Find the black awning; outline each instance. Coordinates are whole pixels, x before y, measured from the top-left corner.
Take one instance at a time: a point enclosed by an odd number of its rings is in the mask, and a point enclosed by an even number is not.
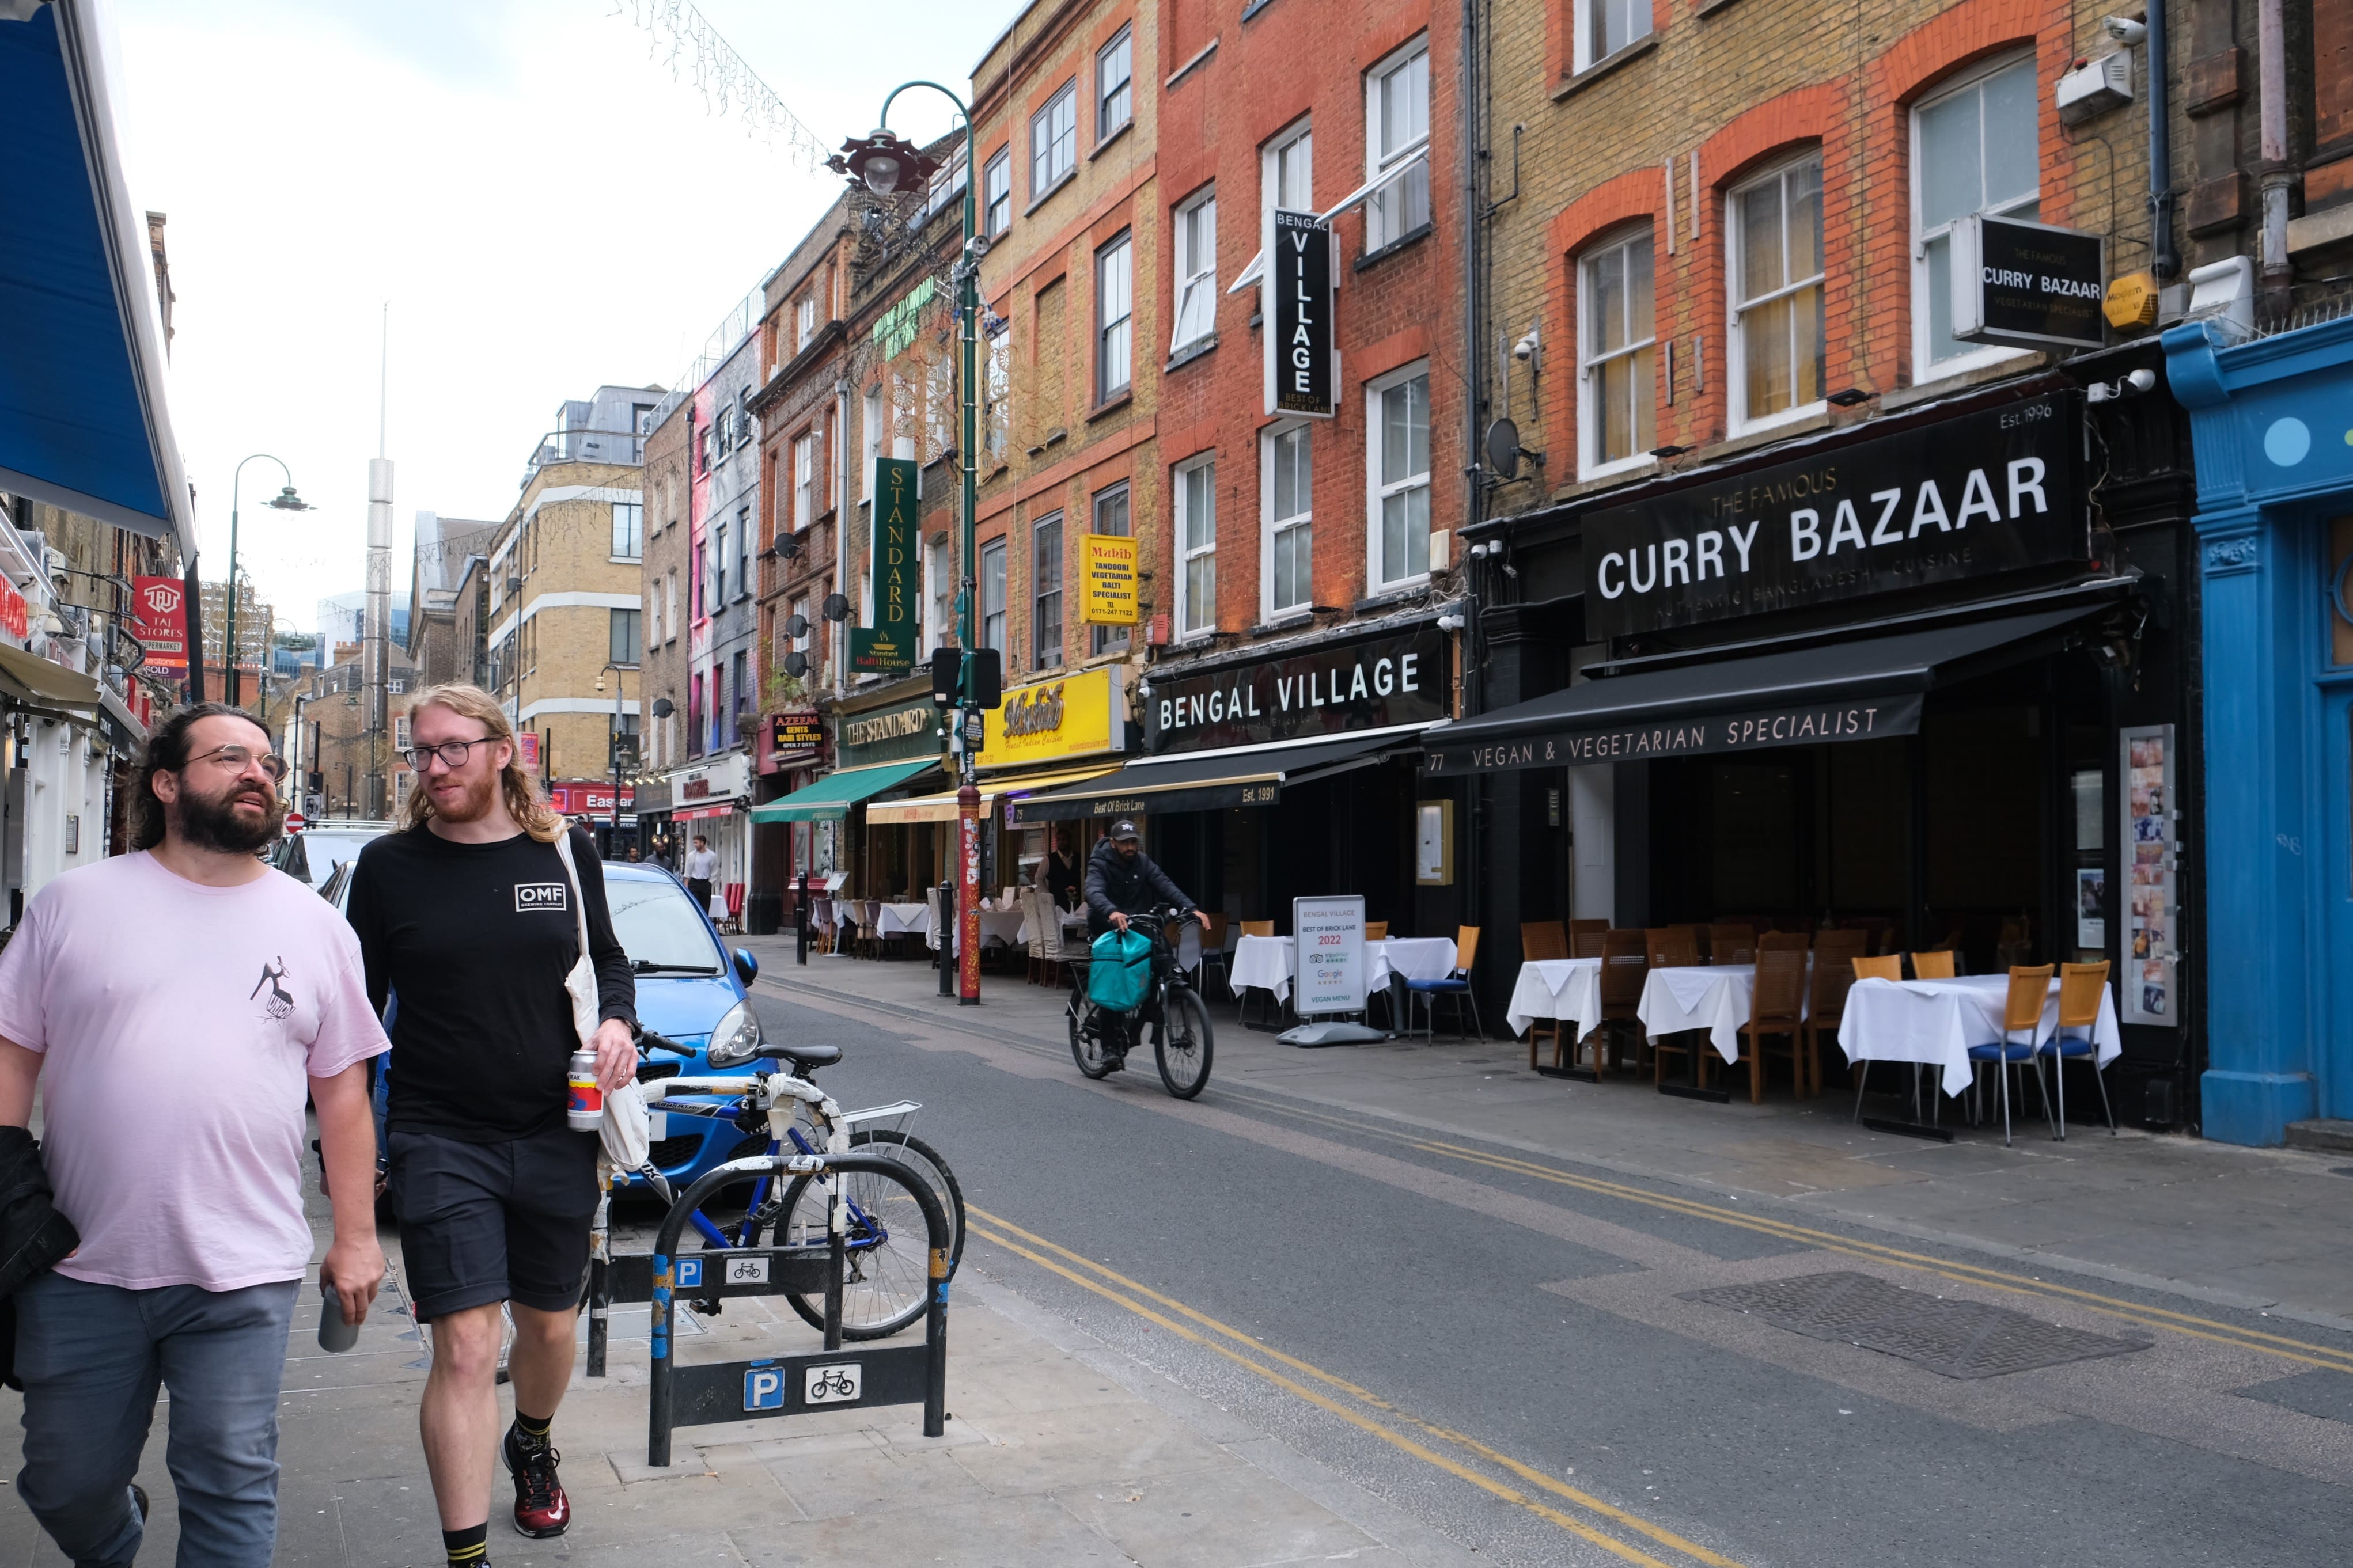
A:
[[[1296,784],[1374,757],[1384,751],[1413,747],[1419,738],[1408,732],[1314,743],[1245,748],[1206,756],[1180,756],[1134,761],[1115,773],[1029,796],[1014,803],[1014,821],[1024,825],[1086,817],[1207,810],[1274,804],[1285,782]]]
[[[1426,772],[1440,776],[1535,767],[1557,767],[1905,735],[1916,731],[1924,694],[1930,689],[2047,652],[2109,606],[2073,608],[1601,679],[1424,733]]]

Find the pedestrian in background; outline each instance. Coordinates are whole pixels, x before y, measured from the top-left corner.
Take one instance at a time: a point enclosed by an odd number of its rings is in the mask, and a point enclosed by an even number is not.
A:
[[[20,1497],[69,1558],[99,1568],[132,1563],[142,1540],[146,1501],[132,1485],[161,1386],[170,1389],[168,1463],[178,1496],[180,1568],[250,1568],[271,1562],[277,1531],[278,1410],[290,1322],[313,1246],[301,1195],[305,1097],[314,1104],[335,1229],[321,1271],[348,1321],[364,1320],[385,1271],[373,1205],[375,1145],[364,1068],[387,1044],[365,994],[358,942],[315,892],[254,858],[280,831],[284,766],[259,725],[234,708],[207,702],[180,711],[156,729],[132,784],[132,853],[62,874],[40,889],[0,960],[0,1125],[28,1126],[37,1084],[43,1105],[43,1153],[58,1208],[79,1230],[79,1250],[16,1289],[16,1370],[26,1386]],[[129,963],[122,946],[126,910],[154,938]]]
[[[597,1134],[567,1128],[568,1063],[579,1044],[565,979],[578,960],[584,912],[602,1022],[594,1037],[597,1076],[608,1094],[635,1076],[634,987],[628,959],[614,934],[594,841],[543,803],[498,700],[474,686],[444,684],[418,693],[411,708],[409,764],[417,773],[404,830],[375,838],[360,854],[349,900],[373,1003],[397,996],[386,1132],[390,1195],[402,1222],[409,1288],[418,1320],[432,1326],[432,1362],[420,1405],[420,1429],[449,1563],[476,1568],[485,1561],[492,1468],[501,1458],[515,1484],[514,1528],[528,1538],[562,1535],[571,1521],[551,1429],[574,1366],[575,1326],[597,1197]],[[512,1308],[514,1418],[501,1437],[495,1377],[502,1337],[501,1305]]]
[[[707,838],[700,834],[693,837],[694,848],[685,858],[685,875],[688,889],[700,907],[709,913],[719,858],[710,850]]]

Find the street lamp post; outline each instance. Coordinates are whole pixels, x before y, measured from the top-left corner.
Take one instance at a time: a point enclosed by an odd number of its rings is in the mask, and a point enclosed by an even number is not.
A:
[[[595,689],[601,693],[604,688],[605,672],[611,671],[616,673],[612,731],[611,760],[614,787],[611,815],[610,854],[618,855],[619,848],[622,781],[621,751],[620,745],[625,694],[618,678],[619,673],[638,671],[639,665],[608,660],[598,673]]]
[[[965,188],[962,204],[963,240],[955,269],[961,368],[959,466],[961,470],[960,588],[956,602],[961,658],[958,685],[958,858],[960,889],[957,924],[958,1001],[965,1005],[979,1004],[979,793],[976,773],[980,709],[975,686],[975,641],[979,266],[981,248],[977,236],[974,130],[968,108],[956,93],[934,82],[914,79],[893,89],[884,100],[876,131],[867,138],[846,142],[831,166],[866,184],[877,195],[890,196],[906,177],[927,178],[933,166],[919,148],[887,130],[888,112],[899,94],[912,88],[931,88],[949,100],[965,126]]]
[[[278,464],[288,481],[278,495],[264,504],[273,509],[292,511],[313,510],[297,495],[289,468],[283,461],[269,454],[253,454],[241,460],[233,473],[231,525],[224,642],[225,660],[225,691],[230,706],[241,706],[241,684],[237,641],[238,498],[242,469],[248,462],[264,458]],[[195,649],[195,657],[201,659],[202,649]]]

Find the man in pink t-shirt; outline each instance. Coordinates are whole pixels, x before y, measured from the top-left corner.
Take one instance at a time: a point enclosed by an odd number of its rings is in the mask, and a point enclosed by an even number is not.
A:
[[[18,1289],[16,1369],[26,1388],[19,1496],[76,1564],[131,1564],[142,1537],[145,1500],[132,1486],[161,1385],[171,1389],[169,1464],[179,1497],[179,1568],[253,1568],[272,1559],[277,1521],[277,1410],[292,1312],[313,1249],[301,1194],[305,1095],[314,1103],[336,1223],[320,1273],[349,1321],[363,1319],[385,1270],[372,1212],[375,1152],[364,1065],[388,1045],[367,1000],[357,940],[325,900],[255,858],[280,826],[276,785],[286,771],[259,724],[231,707],[202,703],[160,726],[132,786],[136,852],[64,874],[36,895],[0,959],[0,1124],[28,1126],[38,1087],[44,1162],[60,1210],[82,1238],[75,1254]]]

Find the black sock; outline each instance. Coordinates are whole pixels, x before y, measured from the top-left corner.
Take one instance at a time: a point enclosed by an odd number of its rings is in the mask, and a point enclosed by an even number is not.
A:
[[[441,1531],[449,1568],[482,1568],[486,1562],[486,1547],[488,1521],[467,1529]]]
[[[530,1449],[548,1445],[552,1430],[553,1415],[543,1419],[530,1417],[518,1408],[515,1415],[514,1426],[520,1446]]]

